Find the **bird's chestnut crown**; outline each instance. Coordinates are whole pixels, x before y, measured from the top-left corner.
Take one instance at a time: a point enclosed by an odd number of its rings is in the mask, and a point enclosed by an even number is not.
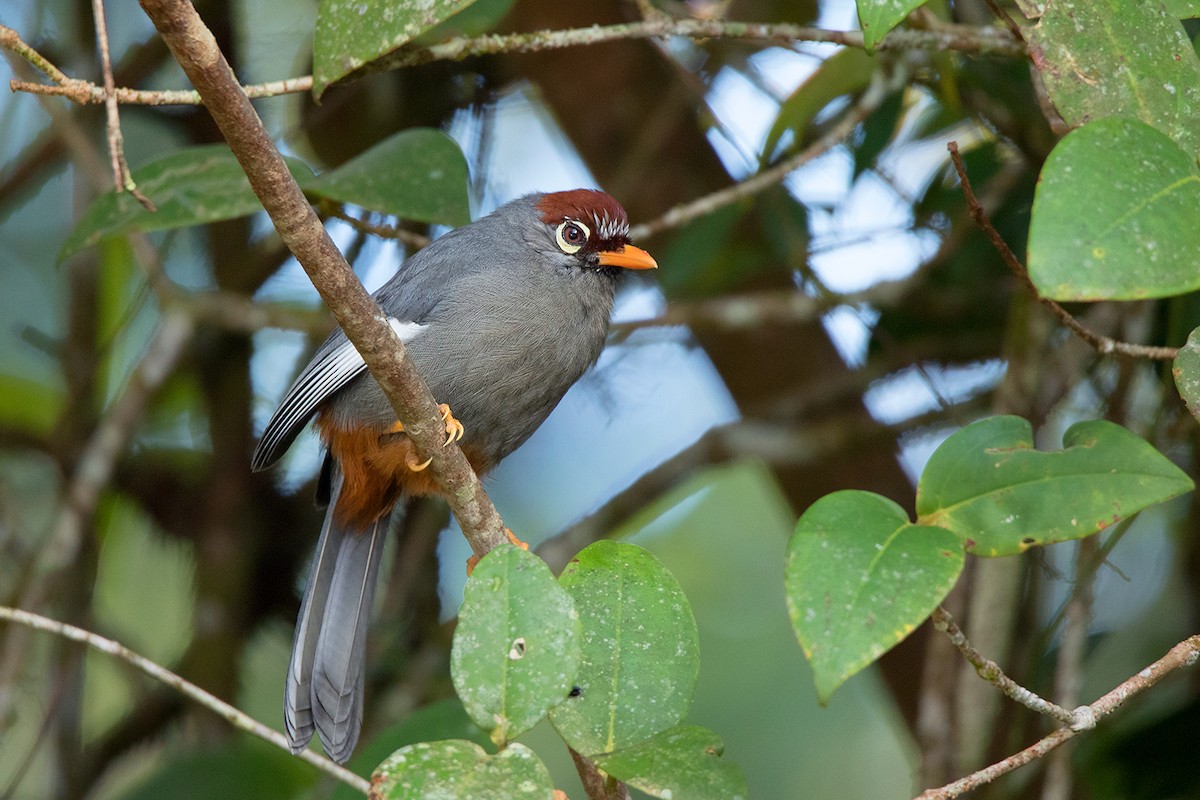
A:
[[[563,253],[576,256],[587,265],[602,267],[621,267],[629,269],[646,269],[658,266],[648,254],[629,244],[629,224],[625,210],[613,197],[601,191],[578,189],[544,195],[537,203],[542,222],[554,229],[555,242]]]

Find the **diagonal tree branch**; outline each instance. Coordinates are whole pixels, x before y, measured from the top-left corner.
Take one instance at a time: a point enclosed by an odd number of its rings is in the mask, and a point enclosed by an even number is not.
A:
[[[252,718],[187,680],[117,642],[80,628],[19,609],[0,606],[0,620],[4,620],[32,629],[51,633],[69,640],[79,642],[126,662],[152,678],[172,688],[226,720],[236,727],[291,753],[290,746],[283,735]],[[366,780],[313,751],[305,750],[295,755],[363,794],[368,794],[369,785]]]
[[[141,5],[200,94],[284,242],[302,265],[323,299],[383,389],[421,458],[432,458],[431,473],[448,502],[475,554],[480,557],[507,538],[500,518],[458,445],[443,446],[444,428],[437,405],[380,308],[368,294],[326,232],[318,216],[294,180],[208,28],[188,0],[141,0]]]

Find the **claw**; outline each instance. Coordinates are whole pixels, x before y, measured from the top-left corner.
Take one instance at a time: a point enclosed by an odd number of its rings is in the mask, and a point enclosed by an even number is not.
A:
[[[447,438],[442,446],[447,446],[453,442],[461,439],[465,433],[465,429],[462,423],[453,417],[451,410],[447,403],[439,404],[439,406],[447,435]]]
[[[411,471],[416,472],[422,471],[428,467],[432,461],[432,457],[420,463],[416,462],[411,452],[410,452],[406,460],[406,465]]]

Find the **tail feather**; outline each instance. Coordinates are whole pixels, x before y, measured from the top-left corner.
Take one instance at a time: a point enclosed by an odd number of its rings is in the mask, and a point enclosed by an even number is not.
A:
[[[315,730],[313,717],[311,680],[318,637],[323,621],[338,552],[347,531],[334,523],[332,510],[342,483],[340,471],[334,471],[331,498],[313,559],[296,625],[291,658],[286,678],[285,699],[285,727],[291,749],[294,753],[305,749]]]
[[[328,755],[339,763],[348,759],[358,739],[361,724],[365,665],[365,642],[387,527],[387,514],[365,531],[348,530],[337,523],[333,514],[343,483],[342,473],[334,465],[329,504],[298,618],[285,691],[285,723],[289,744],[295,753],[303,749],[316,731]]]
[[[342,538],[314,656],[312,676],[312,704],[316,729],[327,754],[336,761],[346,761],[356,744],[361,725],[365,663],[365,641],[381,560],[387,525],[385,516],[376,521],[370,530]]]

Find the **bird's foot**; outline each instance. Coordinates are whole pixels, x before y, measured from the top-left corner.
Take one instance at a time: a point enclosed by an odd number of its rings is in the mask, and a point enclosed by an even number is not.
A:
[[[461,439],[466,431],[463,424],[454,417],[448,404],[443,403],[438,406],[447,436],[444,446]],[[423,462],[418,462],[414,454],[410,452],[406,460],[406,465],[412,472],[420,472],[427,468],[433,459],[431,457]],[[397,419],[390,427],[381,438],[396,436],[405,432],[404,424]]]
[[[529,551],[529,544],[519,539],[507,526],[504,531],[510,543],[524,550]],[[481,558],[477,555],[472,555],[467,560],[467,575],[470,576]]]
[[[448,404],[442,403],[438,407],[441,413],[447,435],[447,439],[442,446],[446,446],[455,441],[461,440],[465,432],[465,428],[462,423],[454,417]]]

